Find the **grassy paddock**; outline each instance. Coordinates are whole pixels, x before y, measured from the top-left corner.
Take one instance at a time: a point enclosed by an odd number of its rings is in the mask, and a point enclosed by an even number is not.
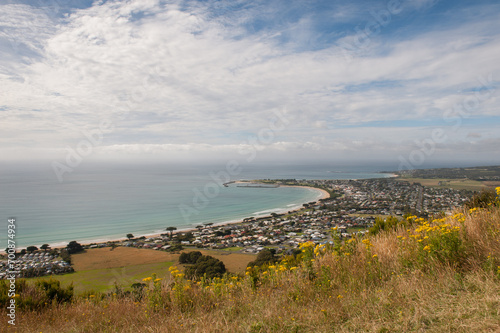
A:
[[[90,291],[106,292],[114,289],[115,283],[127,289],[134,283],[139,282],[144,278],[156,273],[159,277],[163,278],[168,275],[168,269],[174,262],[162,262],[160,263],[155,263],[135,265],[129,265],[122,267],[106,268],[78,271],[69,274],[61,275],[55,275],[51,277],[47,277],[33,278],[33,280],[47,280],[51,278],[60,281],[64,287],[72,283],[77,294]]]
[[[459,190],[462,189],[469,190],[480,191],[484,189],[493,188],[492,185],[485,184],[485,182],[478,181],[465,179],[444,179],[446,178],[438,179],[430,179],[405,177],[401,177],[396,180],[407,181],[413,183],[419,183],[424,186],[436,187],[445,188],[451,188]],[[439,182],[443,182],[443,185],[439,185]]]
[[[91,290],[100,292],[111,291],[116,284],[128,289],[133,283],[140,282],[144,278],[156,273],[159,278],[167,277],[170,265],[178,263],[179,255],[161,251],[123,247],[118,247],[112,250],[108,248],[90,249],[72,256],[73,266],[76,272],[68,274],[51,276],[61,282],[64,287],[72,283],[77,294]],[[248,262],[255,260],[256,255],[233,253],[229,251],[201,250],[202,254],[212,256],[224,262],[227,269],[233,273],[243,273]],[[32,280],[46,280],[50,277],[39,277]],[[183,251],[197,251],[194,247]]]

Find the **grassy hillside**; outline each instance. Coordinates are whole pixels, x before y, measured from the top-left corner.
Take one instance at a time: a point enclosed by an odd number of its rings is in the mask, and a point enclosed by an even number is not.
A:
[[[181,272],[172,265],[165,280],[155,276],[145,279],[146,290],[141,298],[140,292],[127,294],[117,290],[113,293],[89,295],[74,298],[72,302],[40,304],[36,310],[17,310],[17,330],[24,332],[367,332],[500,332],[500,206],[498,202],[486,208],[458,211],[447,217],[425,220],[412,217],[387,226],[386,230],[365,238],[339,241],[334,245],[321,246],[310,243],[301,244],[301,254],[264,267],[250,269],[244,274],[226,276],[222,279],[194,281],[186,280]],[[19,303],[31,295],[33,299],[46,297],[40,290],[26,285],[18,298]],[[0,326],[2,332],[8,329],[6,319],[2,319]],[[1,318],[6,318],[4,309]]]

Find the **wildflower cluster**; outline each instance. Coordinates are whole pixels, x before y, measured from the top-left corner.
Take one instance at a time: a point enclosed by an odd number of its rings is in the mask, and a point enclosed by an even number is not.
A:
[[[398,239],[403,243],[403,247],[412,248],[416,247],[418,251],[421,264],[426,265],[429,258],[434,258],[444,263],[448,263],[454,265],[461,265],[465,258],[465,246],[462,238],[461,227],[465,220],[465,216],[461,212],[450,217],[435,219],[428,221],[421,218],[416,218],[412,216],[407,217],[407,219],[412,219],[414,223],[419,223],[415,229],[408,229],[406,236],[398,236]]]
[[[496,201],[497,206],[500,206],[500,187],[496,187],[496,190],[495,188],[497,196]]]
[[[238,290],[240,290],[242,285],[240,277],[236,276],[230,276],[226,274],[221,278],[217,277],[210,279],[203,277],[196,284],[205,292],[210,293],[215,296],[230,295]]]

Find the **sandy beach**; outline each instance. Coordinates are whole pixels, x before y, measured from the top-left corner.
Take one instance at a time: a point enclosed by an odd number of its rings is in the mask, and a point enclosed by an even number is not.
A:
[[[322,199],[326,199],[330,197],[330,194],[325,190],[309,186],[280,185],[280,187],[285,187],[306,188],[321,192],[321,197],[317,198],[316,202]],[[242,220],[235,221],[229,221],[218,223],[213,224],[214,227],[227,225],[231,225],[245,223],[249,223]],[[276,210],[276,213],[281,214],[289,212],[287,211],[293,212],[297,212],[305,208],[303,206],[290,210]],[[163,234],[167,233],[167,230],[163,233],[146,234],[137,236],[135,238],[144,236],[152,238],[161,236]],[[188,232],[197,231],[197,228],[180,228],[173,233],[184,232]],[[267,215],[256,217],[256,219],[263,219],[272,218],[271,214]],[[111,242],[116,241],[122,241],[127,239],[125,238],[118,239],[114,239],[106,240]],[[233,184],[245,183],[249,182],[238,181]]]
[[[102,238],[90,241],[76,241],[83,245],[87,245],[96,243],[117,242],[124,241],[128,239],[126,237],[116,238],[108,238],[104,237]],[[330,194],[325,190],[309,186],[281,185],[278,187],[286,187],[307,188],[316,191],[320,192],[322,194],[316,200],[316,202],[322,199],[326,199],[330,197]],[[134,235],[134,238],[144,237],[151,238],[159,237],[163,234],[169,233],[167,231],[160,233],[155,233]],[[242,220],[237,220],[235,221],[228,221],[214,224],[213,226],[220,226],[247,223]],[[305,208],[301,206],[293,209],[288,209],[276,210],[275,213],[282,214],[290,212],[296,212]],[[197,231],[197,228],[178,228],[174,233],[184,232],[188,232]],[[57,244],[51,245],[51,248],[63,248],[66,246],[59,243]],[[257,217],[255,219],[263,219],[272,218],[271,214]],[[238,181],[232,184],[249,183],[246,181]]]

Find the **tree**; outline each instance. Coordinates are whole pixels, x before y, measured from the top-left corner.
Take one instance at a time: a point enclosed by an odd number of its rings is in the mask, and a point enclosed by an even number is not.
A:
[[[49,244],[44,244],[39,248],[45,251],[43,252],[46,252],[49,248],[50,250],[50,248]]]
[[[185,273],[187,278],[193,279],[200,278],[204,276],[208,278],[222,277],[222,275],[227,271],[223,262],[213,257],[209,256],[202,256],[198,258],[195,264],[186,268]]]
[[[182,264],[195,264],[202,255],[203,254],[199,251],[193,251],[191,252],[182,252],[179,258],[179,263]]]
[[[188,233],[177,234],[177,237],[178,241],[191,241],[195,238],[191,232],[186,232]]]
[[[127,234],[126,236],[129,240],[135,237],[134,236],[132,233]]]
[[[84,250],[81,244],[80,244],[75,241],[70,241],[72,242],[69,242],[66,248],[68,253],[68,254],[72,254],[84,251]]]
[[[205,226],[209,227],[213,225],[214,224],[210,222],[208,223],[204,223]]]
[[[39,249],[35,246],[29,246],[25,249],[30,253],[32,253],[37,250]]]
[[[167,231],[171,232],[170,233],[170,239],[172,239],[173,231],[177,230],[177,228],[172,226],[171,227],[167,227],[166,230]]]

